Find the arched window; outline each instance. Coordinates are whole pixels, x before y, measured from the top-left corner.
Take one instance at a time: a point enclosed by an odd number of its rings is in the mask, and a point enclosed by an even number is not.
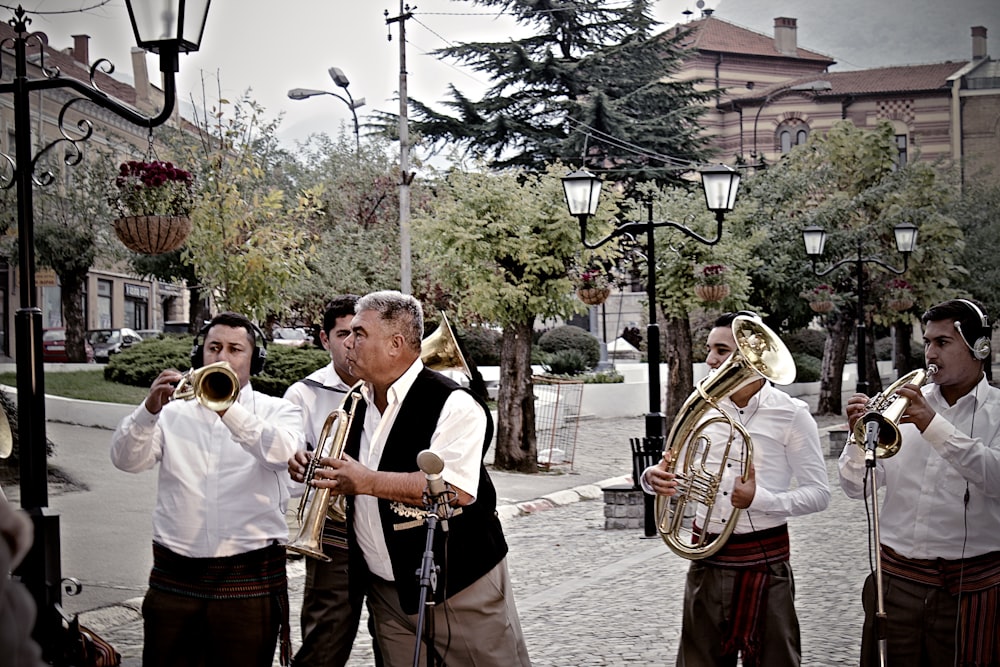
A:
[[[806,143],[809,133],[809,128],[807,124],[801,120],[797,119],[792,119],[781,122],[776,131],[777,146],[782,154],[788,153],[793,147]]]

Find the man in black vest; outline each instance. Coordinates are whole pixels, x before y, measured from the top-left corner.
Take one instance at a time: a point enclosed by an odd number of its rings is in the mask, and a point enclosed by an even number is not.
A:
[[[436,531],[435,561],[441,568],[433,608],[434,650],[444,663],[502,667],[530,665],[511,590],[506,561],[507,547],[495,509],[496,492],[482,461],[494,431],[488,409],[475,396],[441,374],[425,368],[420,358],[423,321],[421,305],[413,297],[392,291],[370,293],[358,301],[347,344],[351,374],[366,380],[362,392],[366,403],[357,409],[344,460],[325,458],[313,484],[348,496],[348,530],[352,552],[351,584],[362,585],[360,573],[367,570],[366,590],[376,626],[377,640],[387,665],[412,664],[418,632],[417,615],[420,592],[416,574],[420,569],[427,533],[424,525],[423,496],[427,480],[416,464],[417,453],[429,448],[444,461],[443,478],[453,492],[455,513],[448,521],[448,530]]]

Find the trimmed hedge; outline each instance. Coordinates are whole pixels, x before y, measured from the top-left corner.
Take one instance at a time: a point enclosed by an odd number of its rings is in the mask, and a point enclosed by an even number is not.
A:
[[[795,364],[796,372],[795,382],[815,382],[820,380],[821,376],[822,359],[806,354],[793,352],[792,356]]]
[[[562,325],[554,328],[546,332],[539,338],[538,345],[541,350],[551,355],[562,350],[574,350],[583,355],[585,366],[584,370],[594,367],[600,359],[600,344],[597,338],[580,327],[569,325]]]

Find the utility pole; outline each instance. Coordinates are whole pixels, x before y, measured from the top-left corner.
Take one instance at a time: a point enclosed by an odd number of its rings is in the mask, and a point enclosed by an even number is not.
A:
[[[409,168],[408,96],[407,91],[406,44],[405,21],[412,17],[411,7],[400,0],[400,12],[398,16],[390,18],[386,9],[385,13],[387,25],[398,22],[400,27],[399,50],[400,69],[399,76],[399,122],[400,162],[399,205],[401,292],[405,294],[412,294],[411,277],[410,206],[410,186],[414,177]],[[387,39],[392,40],[391,31]]]

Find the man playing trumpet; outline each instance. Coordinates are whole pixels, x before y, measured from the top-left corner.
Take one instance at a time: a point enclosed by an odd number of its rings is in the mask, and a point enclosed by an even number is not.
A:
[[[875,573],[865,581],[863,596],[865,614],[861,666],[879,665],[883,649],[889,665],[1000,665],[1000,619],[997,608],[1000,591],[1000,390],[988,384],[983,365],[991,361],[990,326],[982,306],[966,299],[951,299],[931,308],[921,317],[926,363],[938,367],[925,387],[905,384],[895,392],[909,403],[900,420],[898,454],[875,460],[876,487],[885,489],[880,533],[885,623],[878,623]],[[849,442],[839,459],[840,485],[849,498],[863,498],[871,491],[865,487],[867,468],[863,449]],[[868,412],[868,397],[857,393],[848,400],[847,411],[850,428]]]

